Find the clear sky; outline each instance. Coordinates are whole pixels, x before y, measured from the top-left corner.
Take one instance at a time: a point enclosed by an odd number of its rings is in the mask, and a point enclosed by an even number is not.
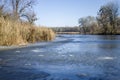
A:
[[[120,0],[38,0],[39,2],[38,1],[34,9],[35,13],[36,12],[38,19],[36,22],[37,25],[46,26],[52,27],[69,26],[78,26],[78,19],[81,17],[90,16],[88,15],[92,16],[96,16],[98,11],[100,7],[101,6],[111,1],[115,1],[116,2],[120,5]]]

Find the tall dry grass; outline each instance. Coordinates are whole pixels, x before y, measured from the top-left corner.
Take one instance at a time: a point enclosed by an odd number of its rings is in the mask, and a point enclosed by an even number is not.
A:
[[[55,34],[51,29],[43,27],[38,27],[28,24],[17,22],[18,21],[7,20],[3,18],[0,18],[0,45],[4,46],[3,45],[9,46],[12,45],[18,45],[25,44],[31,42],[31,43],[39,41],[49,41],[55,38]]]

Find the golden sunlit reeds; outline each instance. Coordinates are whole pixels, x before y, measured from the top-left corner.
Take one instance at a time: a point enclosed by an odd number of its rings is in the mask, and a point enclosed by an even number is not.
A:
[[[55,38],[55,34],[51,29],[44,27],[39,27],[24,23],[16,22],[18,21],[7,20],[3,18],[0,18],[0,45],[4,46],[3,45],[9,46],[12,45],[23,45],[28,43],[31,42],[31,43],[41,41],[49,41]]]

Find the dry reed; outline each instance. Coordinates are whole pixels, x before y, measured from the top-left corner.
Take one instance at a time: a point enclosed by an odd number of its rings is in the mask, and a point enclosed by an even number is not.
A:
[[[44,27],[39,27],[28,24],[17,22],[18,21],[7,20],[3,18],[0,18],[0,44],[1,46],[6,45],[4,46],[17,45],[23,45],[28,43],[31,42],[31,43],[41,41],[49,41],[54,39],[55,38],[55,34],[51,29]]]

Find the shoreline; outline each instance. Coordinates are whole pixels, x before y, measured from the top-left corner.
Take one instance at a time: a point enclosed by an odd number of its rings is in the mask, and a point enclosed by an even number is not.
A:
[[[56,34],[73,34],[86,35],[120,35],[120,33],[113,34],[109,34],[97,33],[90,33],[92,34],[88,33],[84,34],[85,33],[75,32],[56,32]]]
[[[19,48],[23,48],[29,46],[27,45],[22,46],[18,45],[14,45],[16,46],[0,46],[0,51],[5,50],[14,49]]]
[[[44,41],[41,42],[37,42],[33,43],[24,43],[16,45],[6,46],[1,46],[0,44],[0,51],[5,50],[15,49],[19,48],[23,48],[33,46],[37,45],[35,44],[38,43],[36,44],[41,43],[39,45],[42,44],[42,42],[44,42]],[[103,35],[101,34],[66,34],[67,35]],[[117,36],[118,35],[120,34],[113,34]],[[66,33],[62,34],[60,35],[63,35]],[[60,33],[59,34],[57,33],[59,36]],[[60,37],[58,36],[56,36],[56,37]],[[47,42],[49,41],[45,41],[46,42]],[[107,35],[106,34],[106,36],[107,36]],[[51,41],[50,40],[50,42],[51,42]]]
[[[13,49],[26,47],[31,43],[20,43],[22,44],[8,46],[1,46],[0,44],[0,51],[3,50]]]
[[[44,44],[44,40],[43,42],[39,42],[31,43],[27,43],[23,45],[23,44],[16,45],[6,46],[1,46],[0,44],[0,51],[5,50],[15,49],[20,48],[24,48],[34,46],[40,45]],[[45,43],[47,42],[46,40]]]

